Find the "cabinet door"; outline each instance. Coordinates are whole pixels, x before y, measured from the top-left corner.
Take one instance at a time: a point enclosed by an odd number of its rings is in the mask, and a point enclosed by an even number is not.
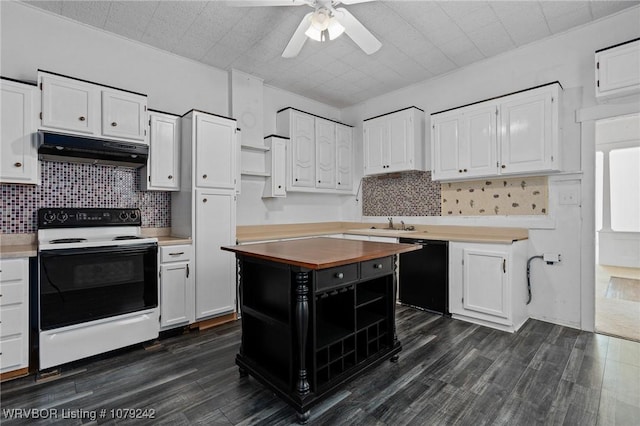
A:
[[[179,190],[180,186],[179,174],[180,130],[180,117],[163,114],[150,113],[150,150],[148,164],[149,169],[147,179],[149,183],[147,189],[175,190]]]
[[[129,139],[139,141],[147,141],[146,126],[146,121],[147,97],[126,92],[111,90],[102,90],[102,134],[106,136],[122,139]]]
[[[236,130],[235,121],[229,119],[208,115],[196,113],[195,160],[196,186],[206,188],[212,188],[235,189],[236,174],[235,170],[236,164]]]
[[[160,269],[161,285],[161,296],[160,307],[161,316],[160,327],[165,328],[186,324],[194,321],[194,295],[191,286],[191,272],[189,263],[180,262],[162,265]]]
[[[55,76],[43,75],[41,79],[42,89],[42,126],[56,129],[67,130],[87,134],[99,134],[99,102],[100,91],[96,86],[71,79]]]
[[[596,97],[616,95],[624,95],[636,92],[640,89],[640,40],[632,42],[616,47],[604,50],[596,53]]]
[[[500,170],[502,174],[545,171],[554,169],[554,163],[556,159],[553,152],[555,135],[552,128],[557,125],[557,86],[550,86],[541,90],[525,92],[511,98],[501,104],[500,118],[501,126],[501,161]],[[555,99],[552,91],[554,87],[556,92]]]
[[[463,170],[460,166],[460,148],[462,135],[463,121],[462,115],[454,115],[450,114],[445,116],[432,116],[432,127],[431,131],[432,151],[432,176],[433,180],[443,180],[447,179],[460,178]]]
[[[316,158],[316,188],[336,189],[336,123],[316,117],[315,122]]]
[[[510,319],[511,306],[510,299],[510,294],[506,271],[507,256],[506,252],[465,248],[463,252],[463,309],[488,315],[506,320]]]
[[[386,119],[373,119],[364,123],[363,131],[364,149],[364,174],[369,175],[378,174],[387,172],[387,167],[390,133],[390,128]]]
[[[315,169],[316,165],[315,158],[315,117],[296,111],[291,112],[291,113],[291,153],[292,167],[291,186],[313,188],[316,186],[315,179]]]
[[[459,175],[470,178],[481,176],[488,176],[497,174],[497,122],[498,106],[494,104],[484,105],[466,110],[463,115],[463,136],[459,154],[460,158]]]
[[[235,311],[236,278],[235,259],[232,253],[221,251],[220,246],[235,245],[235,217],[236,207],[235,194],[231,191],[196,190],[196,199],[195,250],[195,283],[196,319],[202,319]]]
[[[271,157],[271,172],[272,196],[277,197],[282,197],[286,196],[286,142],[282,139],[274,138],[272,140],[270,153]]]
[[[0,293],[2,297],[0,301],[0,373],[16,370],[28,367],[29,362],[29,258],[7,259],[0,260]]]
[[[0,117],[1,121],[0,126],[0,182],[7,183],[39,184],[39,164],[37,156],[37,136],[36,132],[37,90],[35,86],[2,80],[0,84],[1,93],[0,98],[1,104]]]
[[[387,166],[387,172],[392,172],[413,169],[413,158],[412,158],[414,138],[413,131],[413,119],[409,110],[392,114],[388,116],[389,136],[389,142]]]
[[[336,188],[342,190],[352,190],[353,186],[353,135],[352,128],[346,126],[338,125],[336,127]]]

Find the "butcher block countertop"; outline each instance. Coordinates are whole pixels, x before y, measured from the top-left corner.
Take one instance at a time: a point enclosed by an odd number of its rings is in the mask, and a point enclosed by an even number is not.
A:
[[[336,234],[346,234],[376,236],[386,236],[396,238],[408,238],[453,241],[481,242],[492,243],[511,243],[515,241],[528,239],[528,230],[523,228],[468,226],[434,225],[415,225],[415,231],[403,231],[399,229],[390,230],[386,228],[387,224],[353,222],[327,222],[323,223],[288,224],[280,225],[263,225],[237,226],[237,243],[295,238]]]
[[[386,243],[329,238],[307,238],[294,240],[222,247],[223,250],[229,251],[242,255],[317,270],[380,258],[388,256],[420,249],[419,245]]]

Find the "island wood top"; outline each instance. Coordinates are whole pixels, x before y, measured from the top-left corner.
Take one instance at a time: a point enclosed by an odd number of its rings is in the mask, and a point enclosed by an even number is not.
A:
[[[283,241],[221,247],[224,250],[234,252],[238,254],[301,267],[317,270],[369,260],[421,249],[421,245],[388,243],[331,238],[324,238],[320,237]]]

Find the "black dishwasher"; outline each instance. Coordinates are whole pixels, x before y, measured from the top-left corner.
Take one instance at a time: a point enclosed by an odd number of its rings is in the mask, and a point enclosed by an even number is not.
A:
[[[448,294],[448,241],[400,238],[399,243],[417,244],[421,245],[423,249],[400,254],[399,272],[399,299],[401,303],[439,314],[450,316]]]

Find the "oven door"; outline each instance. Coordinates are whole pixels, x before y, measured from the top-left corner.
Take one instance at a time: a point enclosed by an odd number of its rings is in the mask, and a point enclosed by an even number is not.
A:
[[[121,246],[50,250],[40,251],[39,256],[39,284],[40,330],[49,330],[157,307],[158,303],[157,258],[157,243]]]

